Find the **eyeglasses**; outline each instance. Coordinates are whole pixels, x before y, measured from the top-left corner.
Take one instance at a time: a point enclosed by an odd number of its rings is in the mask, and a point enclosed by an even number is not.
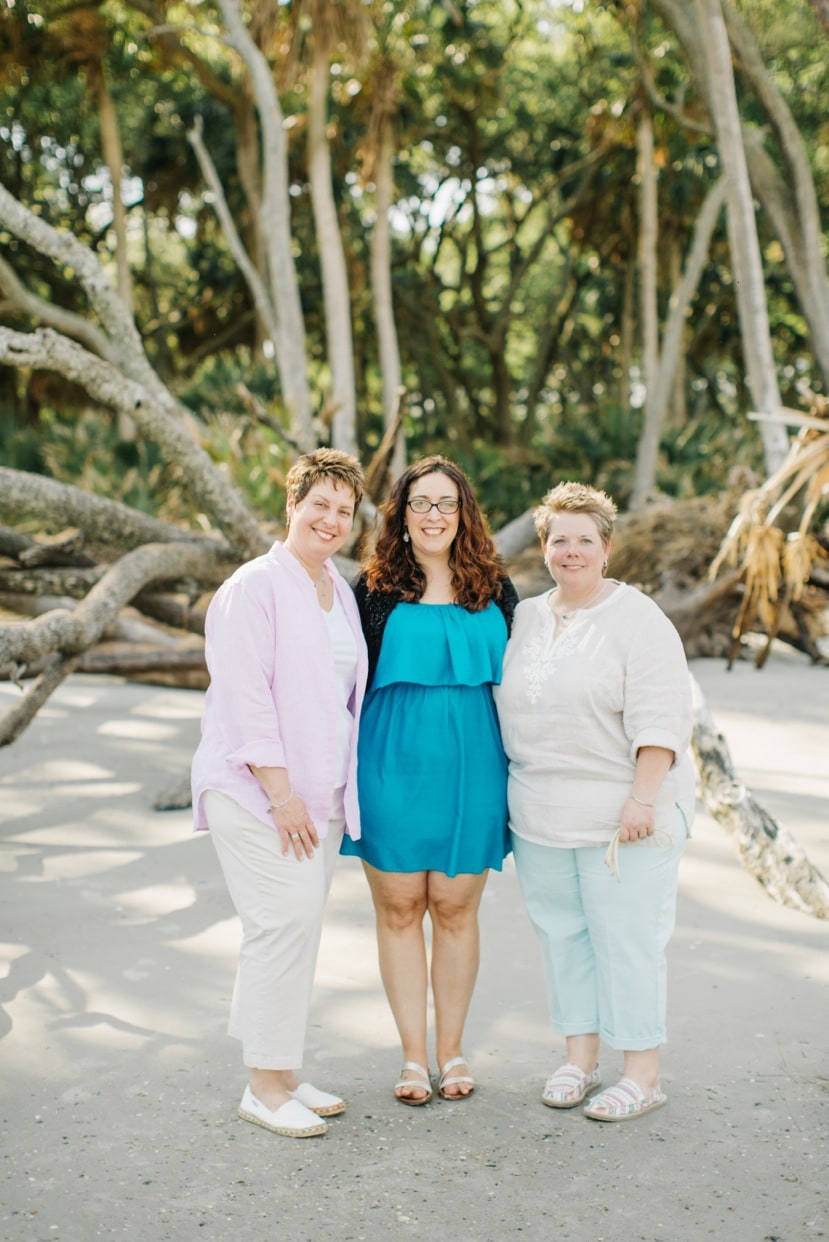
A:
[[[460,499],[444,498],[436,502],[431,502],[425,497],[415,497],[407,502],[408,507],[417,514],[425,514],[430,512],[432,508],[437,508],[440,513],[448,515],[456,513],[460,507],[461,503]]]

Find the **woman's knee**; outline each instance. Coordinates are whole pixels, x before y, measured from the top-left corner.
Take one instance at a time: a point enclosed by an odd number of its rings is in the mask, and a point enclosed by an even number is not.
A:
[[[459,933],[477,926],[478,910],[479,903],[477,898],[469,896],[463,899],[449,898],[450,897],[431,897],[429,903],[429,913],[433,924],[438,930],[454,933]]]
[[[378,923],[391,931],[402,932],[422,924],[426,911],[425,896],[407,894],[391,895],[387,894],[381,899],[375,897],[375,910]]]

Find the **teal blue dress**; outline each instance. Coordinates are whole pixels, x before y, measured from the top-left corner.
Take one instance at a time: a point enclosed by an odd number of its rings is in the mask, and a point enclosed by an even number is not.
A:
[[[358,749],[358,783],[363,836],[356,842],[344,837],[342,853],[357,856],[383,872],[441,871],[449,876],[500,868],[509,849],[507,803],[507,766],[490,686],[500,682],[507,627],[501,611],[494,602],[476,614],[459,606],[399,602],[387,620],[373,683],[362,708]]]

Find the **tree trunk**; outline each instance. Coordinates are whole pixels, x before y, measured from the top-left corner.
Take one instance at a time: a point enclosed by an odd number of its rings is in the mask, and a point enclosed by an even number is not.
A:
[[[103,66],[95,65],[93,70],[103,153],[110,177],[113,199],[113,226],[116,238],[117,289],[126,307],[132,312],[132,282],[127,240],[126,215],[122,192],[123,164],[123,154],[117,115],[104,75]]]
[[[764,149],[762,136],[746,126],[742,136],[752,184],[769,216],[784,249],[786,261],[810,333],[825,385],[829,385],[826,337],[829,329],[825,287],[827,280],[826,262],[821,258],[814,264],[815,255],[821,255],[821,233],[816,211],[808,207],[803,220],[786,183]],[[746,81],[767,111],[779,140],[787,164],[793,169],[791,181],[799,186],[798,201],[805,204],[815,197],[814,189],[803,188],[803,177],[812,180],[794,121],[787,125],[788,109],[764,66],[750,31],[729,17],[728,22]],[[683,0],[653,0],[654,7],[679,38],[713,116],[715,107],[699,25],[694,19],[695,10]],[[807,252],[812,255],[813,269],[808,270]],[[808,244],[804,235],[808,229],[810,237]]]
[[[289,195],[290,177],[284,119],[269,63],[252,39],[243,20],[239,0],[218,0],[230,43],[240,55],[250,74],[260,124],[263,162],[263,185],[261,232],[266,244],[270,290],[278,319],[278,329],[274,343],[284,402],[293,438],[305,449],[312,449],[316,442],[313,427],[313,414],[308,380],[304,321],[293,254]]]
[[[376,192],[376,215],[371,242],[371,279],[375,321],[378,339],[378,350],[382,380],[384,425],[387,432],[396,418],[400,402],[401,376],[401,365],[393,302],[391,272],[391,236],[390,213],[393,201],[393,128],[391,118],[387,115],[380,121],[378,147],[375,158],[374,177]],[[397,478],[404,471],[406,462],[405,439],[401,431],[397,436],[389,465],[392,477]]]
[[[635,299],[635,265],[629,261],[625,266],[620,328],[620,365],[619,404],[621,410],[630,413],[630,393],[635,325],[634,303]]]
[[[712,110],[726,185],[728,227],[737,301],[750,390],[758,413],[774,413],[781,405],[771,344],[761,257],[751,189],[742,138],[728,36],[719,0],[694,0],[701,25],[706,58]],[[767,472],[771,474],[780,466],[788,451],[788,436],[780,424],[762,423],[762,432]]]
[[[684,428],[688,417],[686,393],[685,388],[687,376],[686,360],[685,331],[683,330],[679,344],[674,375],[671,387],[671,395],[667,420],[676,428]],[[670,242],[669,263],[671,288],[675,290],[679,287],[682,276],[682,254],[679,240],[675,235]]]
[[[353,454],[357,453],[354,352],[347,269],[332,185],[330,150],[326,131],[330,66],[324,23],[314,33],[313,58],[311,68],[307,139],[309,177],[317,241],[320,257],[328,357],[331,370],[331,438],[333,447]]]
[[[204,142],[202,120],[199,115],[187,135],[195,154],[206,183],[212,194],[214,208],[230,252],[246,282],[255,306],[261,330],[273,344],[276,353],[279,334],[278,316],[259,268],[249,254],[237,229],[225,195],[224,188]]]
[[[646,410],[646,435],[644,431],[637,452],[635,498],[639,503],[631,503],[631,509],[639,508],[653,489],[658,446],[682,350],[682,336],[689,306],[700,281],[710,247],[711,238],[725,195],[725,183],[722,177],[709,191],[700,211],[684,274],[679,285],[672,294],[669,313],[663,337],[662,351],[656,377],[650,389]]]
[[[637,127],[637,168],[639,183],[639,298],[643,340],[642,368],[646,397],[638,447],[631,508],[640,508],[654,490],[662,414],[655,407],[655,389],[659,359],[658,304],[657,298],[658,280],[657,263],[658,229],[657,175],[654,157],[652,120],[648,112],[642,112]]]
[[[737,13],[729,0],[723,0],[723,11],[730,40],[739,59],[742,74],[761,103],[773,127],[789,176],[784,186],[791,184],[793,211],[788,225],[796,231],[803,257],[797,264],[797,276],[789,265],[809,328],[825,385],[829,388],[829,285],[817,193],[801,135],[789,108],[766,68],[752,31]],[[762,151],[762,143],[758,134],[756,145]],[[786,247],[788,261],[792,250]]]

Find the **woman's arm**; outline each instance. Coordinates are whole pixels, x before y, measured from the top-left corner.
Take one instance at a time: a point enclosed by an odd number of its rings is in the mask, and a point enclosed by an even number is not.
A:
[[[674,751],[656,746],[642,746],[637,753],[632,790],[622,810],[619,839],[623,842],[633,841],[654,834],[655,806],[660,788],[675,759]]]
[[[317,831],[302,799],[293,791],[287,770],[283,767],[261,767],[249,765],[251,771],[262,786],[269,799],[269,811],[280,836],[283,856],[287,856],[291,845],[300,860],[306,854],[310,859],[319,843]]]

